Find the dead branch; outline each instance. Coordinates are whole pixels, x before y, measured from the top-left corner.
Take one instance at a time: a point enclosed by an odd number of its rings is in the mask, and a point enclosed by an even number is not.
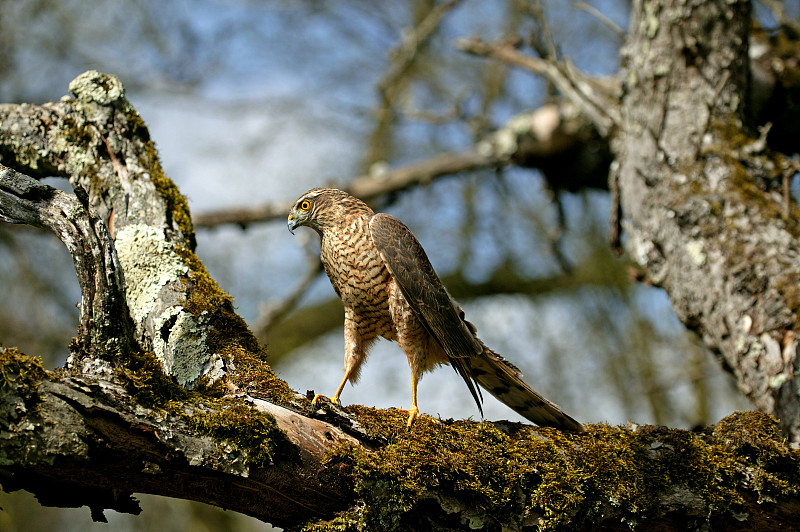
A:
[[[23,223],[51,231],[64,243],[72,257],[81,289],[80,314],[77,349],[96,358],[104,357],[107,353],[128,352],[136,345],[126,303],[122,270],[108,228],[98,217],[91,214],[86,192],[80,186],[76,189],[77,195],[71,195],[44,184],[0,164],[0,221],[18,224]]]
[[[538,58],[521,53],[516,46],[519,41],[515,39],[507,39],[489,44],[478,38],[460,39],[457,45],[461,50],[477,56],[491,58],[545,77],[553,83],[563,95],[581,109],[592,121],[602,137],[607,137],[619,123],[617,88],[617,82],[606,82],[602,84],[578,71],[568,60],[558,61]]]

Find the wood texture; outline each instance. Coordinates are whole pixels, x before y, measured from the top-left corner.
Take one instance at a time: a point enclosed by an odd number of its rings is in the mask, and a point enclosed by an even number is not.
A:
[[[628,252],[647,272],[649,281],[666,289],[677,315],[690,328],[695,330],[737,378],[738,386],[759,409],[774,414],[794,441],[800,440],[800,397],[797,393],[798,337],[800,257],[800,212],[795,204],[787,217],[782,208],[781,175],[791,164],[786,158],[764,149],[756,131],[747,130],[748,73],[747,50],[751,3],[678,0],[655,3],[653,10],[643,8],[648,2],[637,2],[630,37],[624,49],[626,69],[619,134],[613,145],[615,178],[619,180]]]

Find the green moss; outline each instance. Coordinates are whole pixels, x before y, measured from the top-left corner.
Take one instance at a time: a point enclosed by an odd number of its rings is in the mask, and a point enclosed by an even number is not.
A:
[[[221,308],[230,308],[230,312],[233,312],[232,304],[233,298],[221,289],[217,282],[210,275],[202,262],[190,248],[178,245],[173,249],[181,258],[184,264],[189,267],[188,276],[192,286],[185,307],[196,319],[202,312],[206,312]]]
[[[50,374],[45,370],[39,357],[31,357],[24,354],[15,348],[9,348],[0,346],[0,391],[7,389],[11,389],[20,390],[21,395],[25,395],[41,381],[51,378]]]
[[[241,349],[232,354],[236,367],[231,376],[231,382],[241,390],[255,397],[263,398],[279,405],[290,405],[294,407],[304,405],[310,409],[310,400],[298,394],[284,381],[277,376],[268,364],[266,351],[262,349],[255,351]]]
[[[58,380],[57,376],[45,370],[39,358],[25,355],[16,349],[0,346],[0,444],[0,464],[6,465],[15,464],[21,459],[42,452],[38,447],[21,445],[14,437],[14,430],[28,430],[34,428],[24,418],[37,411],[42,399],[36,391],[41,383],[48,380]]]
[[[209,435],[218,441],[233,444],[246,453],[245,464],[254,467],[262,467],[270,465],[278,458],[282,461],[294,459],[298,457],[296,448],[278,427],[273,416],[259,411],[238,399],[224,399],[215,402],[212,412],[197,412],[189,418],[190,423],[199,431]]]
[[[237,446],[235,452],[244,452],[246,466],[259,467],[271,464],[279,457],[284,461],[296,458],[296,449],[277,426],[273,417],[256,409],[238,398],[219,398],[227,390],[222,383],[212,388],[204,387],[191,391],[185,389],[164,373],[158,360],[152,353],[136,353],[129,357],[127,367],[118,369],[118,374],[127,384],[128,391],[137,404],[176,415],[182,418],[199,433],[207,435],[224,446],[228,444]]]
[[[117,373],[127,384],[128,391],[138,404],[151,408],[167,408],[172,401],[185,401],[189,392],[179,385],[169,376],[165,374],[159,361],[153,353],[132,352],[123,359],[127,361],[125,366],[116,368]]]
[[[652,426],[634,428],[592,425],[582,435],[513,424],[503,430],[493,424],[464,421],[438,421],[423,415],[409,435],[404,430],[405,412],[350,407],[367,430],[386,437],[388,443],[374,452],[344,444],[329,460],[350,463],[359,500],[357,507],[331,521],[309,523],[304,530],[441,530],[470,527],[486,530],[535,528],[541,530],[589,529],[603,523],[631,527],[654,523],[670,498],[692,494],[701,508],[697,516],[681,516],[684,520],[699,522],[735,522],[742,509],[741,485],[752,478],[750,489],[762,500],[795,497],[800,471],[800,454],[788,446],[772,417],[756,412],[734,414],[719,423],[713,432],[698,433]],[[762,473],[749,469],[754,462]]]
[[[724,161],[730,170],[729,179],[732,186],[727,189],[739,196],[735,201],[750,205],[758,205],[759,210],[768,214],[769,217],[786,222],[786,227],[796,238],[800,237],[800,227],[797,222],[799,213],[795,202],[791,202],[790,208],[793,212],[788,216],[781,201],[777,201],[768,193],[773,190],[783,195],[783,170],[791,167],[792,163],[786,159],[785,155],[767,148],[757,153],[752,153],[743,158],[741,151],[761,140],[749,134],[739,123],[716,121],[712,123],[711,129],[719,142],[705,149],[703,155],[717,157]]]
[[[187,199],[181,193],[173,181],[166,176],[160,161],[155,143],[151,138],[145,122],[132,106],[128,106],[126,115],[132,138],[137,138],[144,142],[146,160],[140,162],[148,169],[152,181],[157,190],[164,200],[168,218],[167,222],[170,226],[173,220],[183,235],[191,251],[196,248],[196,240]]]
[[[277,404],[295,403],[303,400],[283,381],[277,377],[267,363],[267,354],[250,330],[245,321],[234,311],[233,298],[223,291],[207,271],[204,265],[190,249],[178,246],[175,250],[189,268],[188,277],[193,286],[189,292],[185,307],[196,319],[203,315],[209,331],[206,340],[206,345],[210,352],[217,353],[225,360],[233,363],[234,370],[230,373],[229,382],[249,394],[266,398]],[[223,383],[204,383],[200,386],[205,392],[220,395],[228,392]]]
[[[800,492],[800,452],[790,447],[780,430],[777,420],[771,416],[758,412],[737,412],[721,420],[714,429],[713,436],[716,442],[725,446],[728,470],[737,479],[751,484],[758,497],[759,502],[770,501],[791,496],[797,496]]]
[[[800,275],[792,272],[783,272],[782,276],[777,276],[771,279],[778,293],[782,296],[786,306],[795,318],[794,323],[796,328],[800,328]]]

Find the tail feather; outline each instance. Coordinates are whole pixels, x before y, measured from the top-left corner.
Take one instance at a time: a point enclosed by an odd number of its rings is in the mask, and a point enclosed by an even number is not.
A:
[[[541,426],[547,426],[576,431],[584,431],[583,425],[567,414],[557,405],[536,392],[521,379],[522,375],[518,368],[490,349],[486,348],[482,355],[471,357],[470,362],[473,375],[478,384],[502,402],[529,420]]]

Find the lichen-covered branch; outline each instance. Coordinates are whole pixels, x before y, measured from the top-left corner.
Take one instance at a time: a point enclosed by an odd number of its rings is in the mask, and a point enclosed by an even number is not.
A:
[[[0,484],[5,491],[24,489],[34,493],[42,504],[61,507],[90,506],[94,519],[103,520],[103,509],[132,513],[140,513],[132,493],[141,492],[200,501],[244,513],[281,526],[302,522],[314,517],[332,517],[335,511],[347,508],[353,499],[347,477],[325,462],[325,455],[343,442],[359,443],[334,425],[299,415],[290,410],[259,399],[238,397],[222,398],[186,391],[159,378],[157,364],[111,378],[96,376],[59,376],[45,371],[37,361],[14,350],[0,347]]]
[[[76,349],[95,358],[104,358],[130,352],[135,346],[132,327],[128,314],[121,268],[107,226],[99,219],[90,213],[85,191],[78,187],[78,195],[70,195],[10,169],[0,164],[0,220],[9,223],[22,223],[46,229],[54,233],[64,244],[72,257],[81,289],[80,316]]]
[[[84,261],[76,267],[79,279],[93,277],[92,268],[124,278],[124,299],[127,310],[118,310],[118,319],[126,322],[129,315],[138,349],[155,353],[167,373],[173,375],[182,385],[194,386],[206,375],[212,380],[228,374],[237,364],[234,359],[239,352],[258,352],[257,343],[233,309],[230,297],[217,287],[194,254],[195,240],[187,203],[175,186],[163,173],[154,144],[143,121],[125,97],[124,90],[118,78],[90,70],[69,83],[72,97],[41,105],[0,104],[0,164],[33,177],[58,176],[69,179],[96,231],[107,226],[114,248],[102,241],[91,247],[109,255],[104,265]],[[126,352],[107,349],[106,354],[114,364],[124,365]],[[101,311],[100,303],[84,292],[88,307]],[[76,349],[71,360],[80,367],[83,353]],[[91,246],[89,242],[75,242],[77,246]],[[67,195],[53,195],[60,202]]]
[[[798,391],[798,337],[800,333],[800,224],[800,212],[794,204],[786,217],[782,179],[791,162],[778,153],[771,152],[746,125],[749,82],[748,43],[751,4],[743,0],[721,3],[686,0],[667,0],[655,3],[636,1],[630,36],[624,50],[626,69],[621,128],[613,145],[615,177],[619,185],[629,254],[647,270],[650,281],[665,288],[680,319],[697,332],[736,376],[740,388],[761,410],[774,414],[793,440],[800,440],[800,398]]]
[[[251,397],[220,397],[183,389],[161,378],[156,362],[112,377],[60,376],[45,371],[37,361],[12,349],[0,348],[0,484],[4,490],[28,489],[46,506],[88,506],[96,520],[104,520],[103,509],[138,513],[137,492],[196,500],[243,513],[280,526],[306,530],[490,530],[501,529],[594,530],[599,528],[676,529],[723,529],[774,530],[775,524],[795,522],[800,506],[800,453],[789,446],[772,417],[759,413],[737,413],[698,433],[661,427],[589,425],[585,433],[575,434],[505,422],[443,421],[422,415],[411,433],[406,432],[404,411],[383,411],[355,406],[342,410],[327,403],[322,412],[331,423]]]

